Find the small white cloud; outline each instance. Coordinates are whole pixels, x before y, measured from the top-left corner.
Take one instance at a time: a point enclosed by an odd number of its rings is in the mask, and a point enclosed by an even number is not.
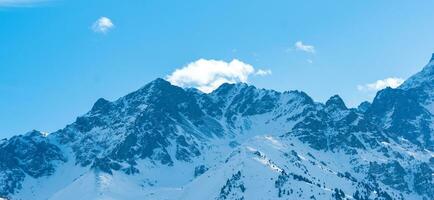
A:
[[[254,74],[262,76],[266,75],[271,74],[271,70],[255,70],[253,66],[245,63],[236,59],[232,60],[231,62],[227,62],[218,60],[212,60],[200,59],[196,61],[188,64],[188,65],[176,70],[165,78],[174,85],[182,87],[193,87],[198,89],[206,93],[212,92],[214,90],[224,83],[228,83],[247,82],[250,75]]]
[[[310,64],[314,63],[313,62],[313,60],[309,59],[305,60]]]
[[[382,80],[378,80],[372,83],[370,83],[362,85],[358,85],[357,88],[360,91],[377,91],[383,89],[387,87],[396,88],[401,85],[404,81],[404,79],[394,77],[390,77]]]
[[[302,44],[304,43],[301,41],[297,41],[294,46],[295,46],[296,51],[297,50],[306,52],[311,53],[315,53],[315,47],[311,45]]]
[[[107,33],[110,29],[114,28],[114,25],[110,18],[105,17],[101,17],[96,21],[94,22],[92,26],[92,30],[95,32],[102,33]]]
[[[271,75],[272,73],[272,71],[268,69],[264,70],[262,69],[258,69],[255,73],[255,75],[262,76]]]

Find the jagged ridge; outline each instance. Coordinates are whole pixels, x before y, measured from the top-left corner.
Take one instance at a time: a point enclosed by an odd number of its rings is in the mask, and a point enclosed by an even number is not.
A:
[[[75,188],[84,185],[88,190],[86,199],[94,199],[106,197],[118,199],[132,198],[175,199],[248,199],[264,197],[275,199],[281,198],[318,199],[340,198],[369,199],[379,198],[388,199],[434,199],[434,186],[432,177],[434,162],[433,155],[433,104],[434,98],[433,65],[431,61],[422,71],[409,79],[399,88],[380,90],[372,103],[363,102],[358,108],[348,108],[338,95],[331,97],[325,104],[314,102],[307,94],[297,91],[283,92],[261,89],[245,84],[224,84],[208,95],[194,89],[184,89],[174,86],[162,79],[156,79],[142,88],[113,102],[99,98],[90,111],[65,128],[48,135],[35,131],[0,142],[0,196],[16,199],[73,199]],[[58,178],[65,175],[65,171],[70,171],[68,178]],[[162,188],[171,188],[163,193]],[[194,193],[199,187],[202,192]],[[131,189],[120,190],[124,186]],[[293,181],[302,183],[294,185]]]

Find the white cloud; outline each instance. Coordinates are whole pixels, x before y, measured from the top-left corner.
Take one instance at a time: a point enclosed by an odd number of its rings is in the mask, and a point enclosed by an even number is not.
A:
[[[255,70],[253,66],[245,63],[236,59],[232,60],[231,62],[227,62],[218,60],[212,60],[200,59],[179,69],[177,69],[171,74],[165,78],[174,85],[182,87],[193,87],[198,89],[206,93],[212,92],[214,89],[218,88],[221,84],[226,83],[247,82],[250,75],[256,75],[263,76],[271,74],[271,70]]]
[[[110,29],[114,28],[114,25],[110,18],[104,17],[100,17],[97,21],[96,20],[92,26],[92,30],[95,32],[103,33],[107,33]]]
[[[303,42],[301,41],[297,41],[294,46],[295,46],[296,50],[302,51],[310,53],[315,53],[315,47],[311,45],[303,44]]]
[[[372,83],[370,83],[362,85],[358,85],[357,88],[360,91],[377,91],[383,89],[387,87],[396,88],[401,85],[404,81],[404,79],[394,77],[390,77],[382,80],[378,80]]]
[[[0,0],[0,7],[29,7],[37,5],[37,4],[46,3],[51,0]]]
[[[258,69],[255,73],[255,75],[262,76],[271,75],[272,73],[272,71],[268,69],[266,70],[262,69]]]

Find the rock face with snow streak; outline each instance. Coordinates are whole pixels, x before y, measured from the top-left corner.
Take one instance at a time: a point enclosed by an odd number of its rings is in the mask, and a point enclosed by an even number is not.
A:
[[[48,135],[35,131],[0,141],[0,197],[12,199],[208,199],[434,199],[434,120],[434,62],[432,58],[427,66],[396,89],[389,88],[379,91],[372,103],[364,102],[357,108],[348,108],[338,95],[333,96],[324,104],[315,102],[306,94],[300,91],[280,92],[258,88],[245,84],[224,84],[211,93],[206,94],[194,89],[184,89],[174,86],[162,79],[156,79],[138,90],[112,102],[99,98],[90,111],[62,129]]]

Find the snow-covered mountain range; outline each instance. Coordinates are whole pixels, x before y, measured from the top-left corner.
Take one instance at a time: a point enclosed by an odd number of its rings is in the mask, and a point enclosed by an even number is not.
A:
[[[357,108],[348,108],[339,96],[333,96],[325,103],[314,102],[306,93],[298,91],[280,92],[258,88],[243,83],[222,85],[212,93],[206,94],[194,89],[182,89],[162,79],[156,79],[138,90],[111,102],[100,98],[88,113],[77,118],[75,122],[58,131],[48,134],[35,131],[0,141],[0,197],[15,200],[70,200],[161,199],[184,199],[188,200],[223,199],[397,199],[434,199],[434,58],[422,70],[395,89],[389,88],[379,91],[372,102],[364,102]]]

